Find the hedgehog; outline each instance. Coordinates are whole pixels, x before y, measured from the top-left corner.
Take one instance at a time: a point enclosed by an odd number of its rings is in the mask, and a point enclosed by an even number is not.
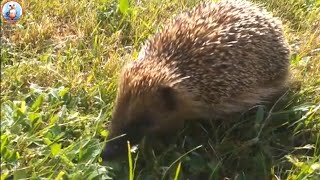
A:
[[[160,30],[147,40],[141,50],[137,59],[125,65],[120,75],[117,93],[112,116],[110,123],[108,140],[101,156],[104,160],[116,157],[127,148],[127,140],[132,144],[139,144],[143,137],[165,135],[178,132],[187,121],[222,119],[236,113],[243,112],[256,105],[265,102],[270,98],[286,89],[289,75],[289,56],[290,52],[288,44],[285,39],[282,22],[261,6],[244,0],[222,0],[218,2],[203,2],[192,9],[181,13],[171,20]],[[119,135],[125,135],[116,139]]]

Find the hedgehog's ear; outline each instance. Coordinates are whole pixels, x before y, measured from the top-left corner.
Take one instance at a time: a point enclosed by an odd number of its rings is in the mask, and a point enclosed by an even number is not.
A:
[[[160,96],[160,97],[164,102],[164,106],[169,110],[175,110],[177,104],[175,95],[175,91],[174,88],[173,88],[169,86],[163,86],[163,85],[158,88],[158,92]]]

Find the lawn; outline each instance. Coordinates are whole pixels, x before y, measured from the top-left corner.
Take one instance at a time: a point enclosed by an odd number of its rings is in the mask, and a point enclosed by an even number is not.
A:
[[[96,0],[92,1],[80,0],[21,0],[24,14],[17,24],[8,25],[1,21],[1,179],[171,179],[221,179],[225,178],[238,179],[286,179],[290,180],[311,179],[320,179],[320,0],[254,0],[282,19],[285,27],[285,34],[291,46],[291,60],[292,84],[290,89],[270,107],[258,106],[253,108],[236,121],[229,123],[214,122],[209,126],[196,123],[187,125],[169,144],[158,143],[149,147],[146,138],[137,149],[132,147],[132,155],[116,161],[103,162],[99,156],[108,135],[107,127],[111,114],[116,91],[119,72],[124,63],[135,59],[143,42],[165,23],[167,19],[184,10],[195,6],[200,0],[143,0],[131,1],[128,5],[126,0]]]

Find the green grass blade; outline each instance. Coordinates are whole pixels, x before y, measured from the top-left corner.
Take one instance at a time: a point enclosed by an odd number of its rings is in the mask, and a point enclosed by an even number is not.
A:
[[[131,152],[130,142],[128,141],[127,140],[128,155],[128,159],[129,173],[129,180],[133,180],[134,179],[133,164]]]
[[[174,180],[178,180],[181,167],[181,163],[180,161],[177,167],[175,175]]]
[[[126,14],[128,13],[129,7],[129,0],[119,0],[119,9],[121,13]]]
[[[162,180],[164,179],[169,169],[176,163],[184,157],[190,153],[202,147],[202,145],[200,145],[192,149],[185,153],[173,162],[166,170],[163,175]]]

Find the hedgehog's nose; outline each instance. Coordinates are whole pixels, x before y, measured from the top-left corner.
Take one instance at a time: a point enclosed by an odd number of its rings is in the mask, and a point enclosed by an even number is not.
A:
[[[124,154],[125,154],[126,148],[125,144],[121,142],[123,141],[121,140],[114,140],[109,142],[108,142],[104,148],[104,149],[101,154],[101,159],[102,157],[103,161],[107,161],[112,160]]]
[[[109,146],[107,145],[104,149],[102,153],[101,152],[101,156],[103,160],[103,161],[110,160],[114,159],[117,155],[118,157],[119,150],[118,152],[119,147],[117,146]]]

